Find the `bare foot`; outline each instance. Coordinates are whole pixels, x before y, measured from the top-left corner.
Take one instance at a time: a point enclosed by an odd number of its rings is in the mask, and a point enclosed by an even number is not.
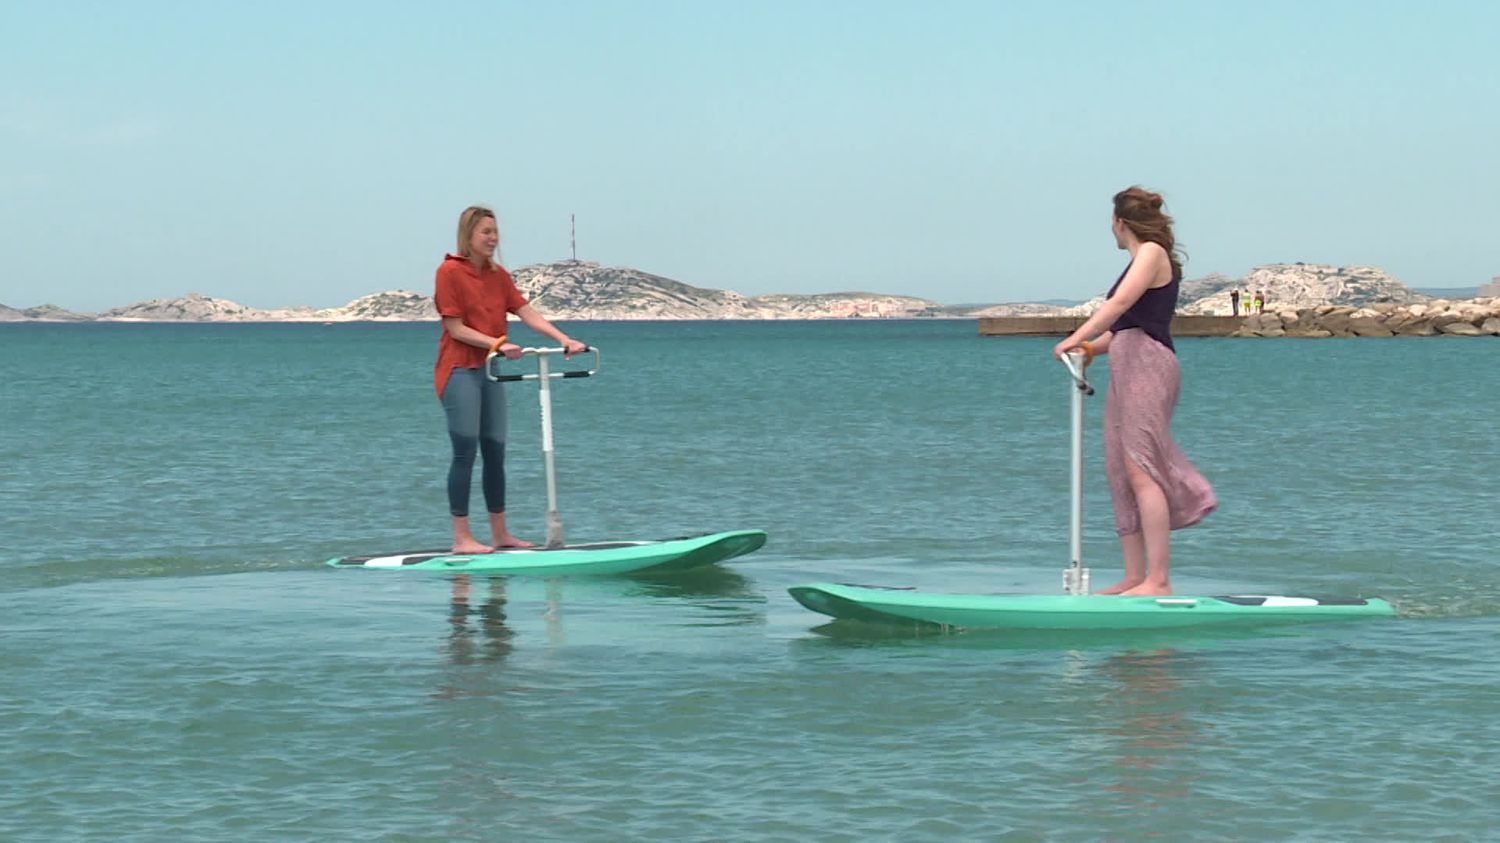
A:
[[[1173,593],[1169,582],[1165,583],[1153,582],[1149,580],[1120,593],[1124,596],[1169,596]]]
[[[1094,593],[1100,595],[1117,595],[1127,591],[1140,585],[1142,581],[1138,580],[1122,579],[1121,581],[1105,589],[1099,591]]]
[[[535,547],[534,543],[521,539],[508,532],[497,538],[496,543],[496,548],[531,548]]]
[[[455,554],[470,555],[485,554],[493,552],[494,548],[478,543],[476,539],[467,541],[456,541],[451,552]]]

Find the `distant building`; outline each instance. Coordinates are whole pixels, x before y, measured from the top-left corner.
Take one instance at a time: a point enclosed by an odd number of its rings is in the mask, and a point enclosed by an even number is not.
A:
[[[1490,283],[1481,287],[1478,292],[1478,296],[1483,297],[1500,296],[1500,276],[1495,276]]]

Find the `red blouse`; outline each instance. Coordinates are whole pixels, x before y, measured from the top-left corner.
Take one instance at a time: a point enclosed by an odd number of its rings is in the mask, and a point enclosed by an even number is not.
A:
[[[497,337],[507,334],[507,314],[516,312],[529,302],[518,290],[510,273],[498,264],[480,270],[466,257],[448,254],[436,272],[434,301],[440,317],[460,317],[465,325],[482,333]],[[444,328],[441,334],[435,370],[436,393],[441,397],[452,370],[456,368],[482,368],[489,350],[459,342]]]

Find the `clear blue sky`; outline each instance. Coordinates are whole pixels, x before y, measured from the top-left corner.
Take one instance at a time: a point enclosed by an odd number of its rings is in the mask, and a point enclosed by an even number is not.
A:
[[[515,266],[567,257],[569,213],[578,214],[580,257],[746,294],[851,290],[912,294],[950,303],[1082,298],[1103,291],[1122,264],[1108,232],[1109,196],[1133,182],[1166,192],[1193,277],[1285,261],[1378,265],[1412,286],[1478,286],[1500,270],[1500,4],[1445,2],[775,2],[336,3],[332,2],[36,2],[0,4],[0,304],[23,308],[46,302],[89,311],[196,291],[260,307],[342,304],[361,294],[399,287],[426,291],[464,205],[484,202],[499,211],[505,263]]]

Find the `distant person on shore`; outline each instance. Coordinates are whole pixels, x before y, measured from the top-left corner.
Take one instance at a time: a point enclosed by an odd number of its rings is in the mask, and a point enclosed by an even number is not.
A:
[[[1180,371],[1170,331],[1182,276],[1181,261],[1175,247],[1171,217],[1162,212],[1163,197],[1135,186],[1115,194],[1112,227],[1118,248],[1128,251],[1132,258],[1109,292],[1106,301],[1084,324],[1053,348],[1055,358],[1082,349],[1086,364],[1096,355],[1110,353],[1111,367],[1104,419],[1106,469],[1124,561],[1124,579],[1099,594],[1170,595],[1170,531],[1198,523],[1218,506],[1212,488],[1170,437],[1170,424],[1180,390]]]
[[[1239,311],[1240,295],[1239,290],[1235,289],[1230,291],[1230,297],[1233,316],[1239,316]]]
[[[508,341],[508,313],[515,313],[526,326],[559,342],[569,355],[585,351],[588,346],[567,336],[533,308],[518,290],[510,273],[496,261],[499,239],[498,225],[493,210],[471,205],[459,217],[456,254],[447,254],[436,272],[434,302],[443,323],[435,369],[436,389],[444,410],[453,453],[447,477],[454,553],[484,553],[499,547],[530,547],[534,545],[513,535],[506,526],[504,455],[507,418],[502,384],[487,379],[484,368],[487,355],[493,351],[513,360],[522,356],[522,347]],[[482,482],[493,546],[481,544],[473,535],[468,516],[472,475],[476,453],[482,456]]]
[[[1265,304],[1265,291],[1261,290],[1257,290],[1255,300],[1256,313],[1263,313]]]

